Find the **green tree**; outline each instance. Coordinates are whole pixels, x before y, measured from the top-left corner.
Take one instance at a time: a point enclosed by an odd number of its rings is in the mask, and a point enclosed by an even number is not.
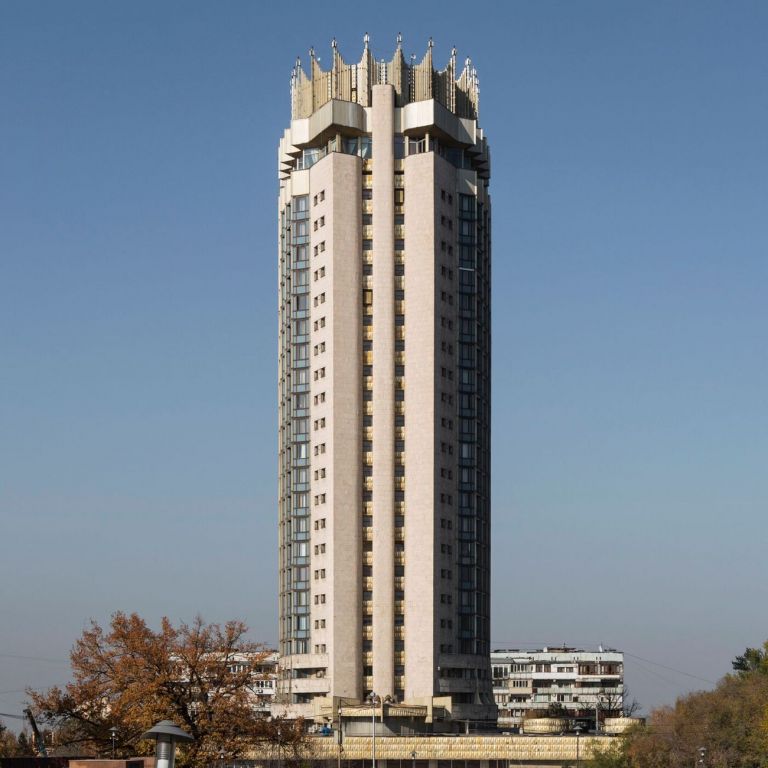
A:
[[[763,645],[762,649],[748,647],[742,655],[736,656],[731,665],[735,671],[746,674],[757,672],[768,674],[768,640]]]

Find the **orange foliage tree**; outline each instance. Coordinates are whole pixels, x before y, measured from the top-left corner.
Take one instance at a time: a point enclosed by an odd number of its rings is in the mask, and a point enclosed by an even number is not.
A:
[[[175,626],[164,617],[159,631],[153,631],[138,614],[114,613],[107,630],[94,621],[76,642],[70,654],[73,680],[63,688],[27,692],[39,720],[56,730],[57,742],[94,754],[109,755],[112,747],[111,728],[116,728],[117,754],[150,754],[154,744],[139,737],[159,720],[170,719],[189,733],[195,741],[179,747],[178,763],[183,766],[207,766],[223,758],[230,760],[242,757],[260,744],[273,743],[283,751],[287,762],[299,755],[305,742],[301,722],[265,718],[255,705],[254,669],[268,653],[262,646],[246,640],[247,626],[241,621],[230,621],[223,625],[206,623],[200,618]]]

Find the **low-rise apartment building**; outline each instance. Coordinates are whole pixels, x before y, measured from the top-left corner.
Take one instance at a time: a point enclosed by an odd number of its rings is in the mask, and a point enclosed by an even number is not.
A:
[[[559,646],[533,650],[517,649],[492,651],[491,658],[494,697],[499,711],[498,725],[503,728],[516,728],[524,725],[524,720],[551,714],[559,714],[584,721],[590,728],[599,728],[606,717],[616,717],[622,715],[624,704],[624,661],[622,652],[600,647],[595,651]]]

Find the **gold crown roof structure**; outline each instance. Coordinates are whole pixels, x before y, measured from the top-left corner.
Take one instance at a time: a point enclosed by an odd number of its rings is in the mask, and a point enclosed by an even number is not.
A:
[[[372,86],[380,84],[392,84],[395,90],[395,107],[402,107],[409,103],[434,99],[459,117],[477,119],[479,106],[479,82],[476,71],[468,57],[461,73],[456,78],[456,48],[452,49],[447,66],[442,70],[436,70],[433,65],[433,43],[431,37],[425,55],[420,63],[416,63],[414,54],[407,63],[402,51],[402,37],[398,34],[396,50],[391,61],[376,61],[369,47],[369,37],[366,32],[362,59],[356,64],[347,64],[338,49],[336,40],[332,40],[332,65],[330,70],[322,70],[313,48],[310,52],[310,74],[306,74],[298,58],[291,75],[292,119],[307,118],[322,105],[334,99],[353,102],[365,107],[372,106]]]

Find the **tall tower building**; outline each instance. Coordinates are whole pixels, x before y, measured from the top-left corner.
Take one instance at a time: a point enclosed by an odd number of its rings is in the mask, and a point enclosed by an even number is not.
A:
[[[403,58],[399,39],[392,61],[375,61],[366,38],[361,61],[347,65],[333,42],[331,68],[323,71],[311,50],[308,75],[297,61],[291,80],[292,116],[279,145],[279,636],[282,663],[279,691],[282,700],[307,715],[321,701],[363,702],[371,693],[416,706],[442,706],[452,719],[494,719],[490,665],[490,250],[489,146],[478,124],[478,79],[469,59],[459,73],[454,49],[444,70],[434,69],[432,41],[421,63]]]

